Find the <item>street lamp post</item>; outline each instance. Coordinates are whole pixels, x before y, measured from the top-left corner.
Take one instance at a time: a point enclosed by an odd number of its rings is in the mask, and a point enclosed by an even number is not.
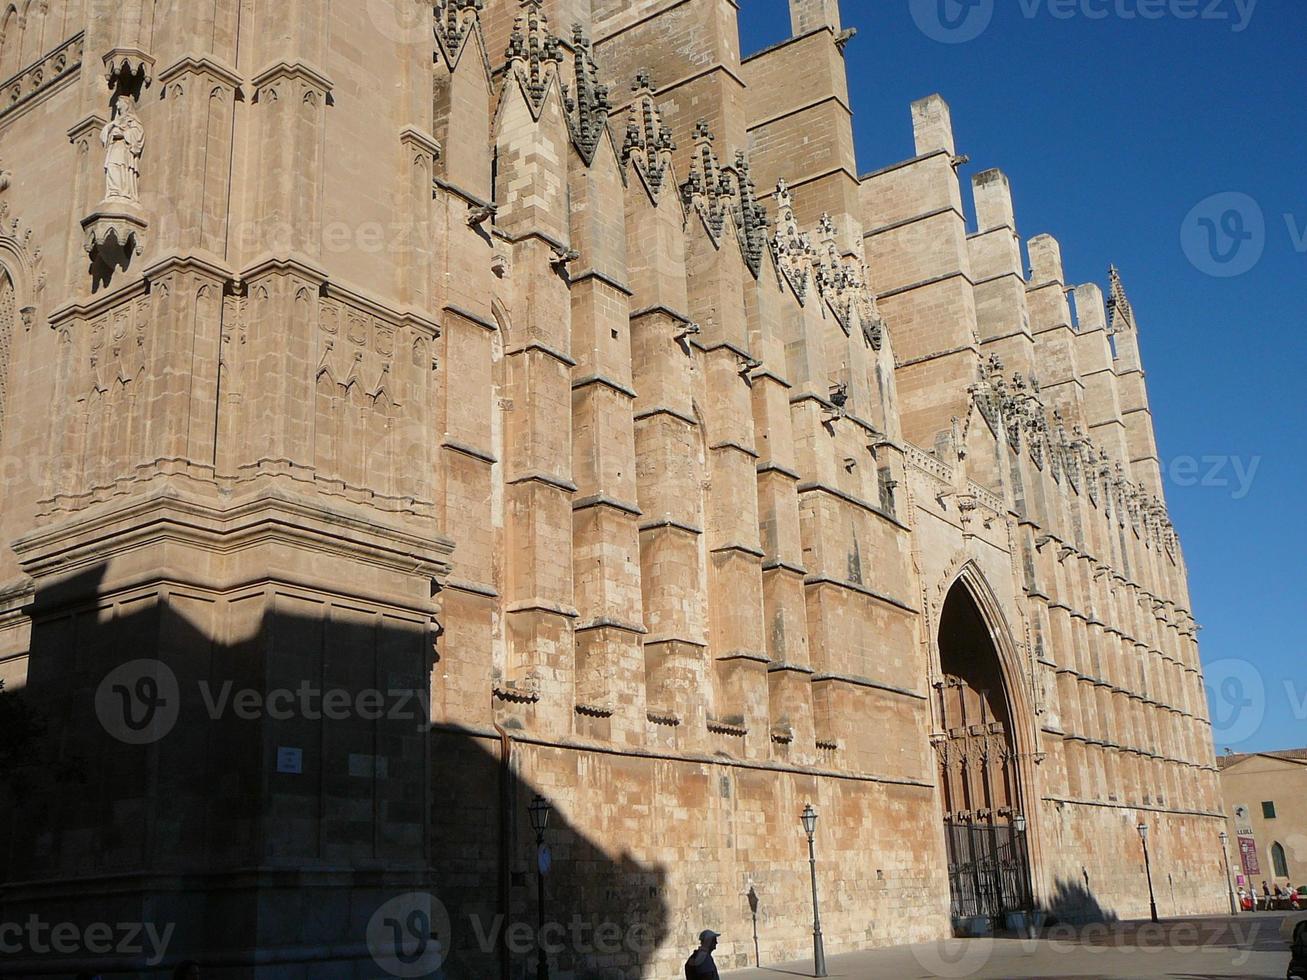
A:
[[[550,864],[550,856],[544,842],[544,834],[547,827],[551,811],[550,803],[542,795],[537,795],[528,808],[531,825],[536,834],[537,852],[537,890],[538,924],[537,945],[538,949],[537,980],[548,980],[548,967],[544,941],[545,911],[545,876]]]
[[[1027,819],[1023,813],[1018,811],[1013,815],[1012,824],[1016,834],[1016,839],[1022,843],[1019,851],[1014,845],[1013,854],[1020,873],[1020,880],[1022,884],[1022,891],[1021,900],[1023,904],[1022,912],[1033,912],[1034,903],[1031,884],[1029,880],[1029,862],[1028,845],[1025,837],[1027,829]]]
[[[814,922],[813,932],[814,942],[814,977],[827,977],[827,972],[819,913],[815,858],[814,832],[818,814],[810,804],[806,804],[800,819],[807,836],[809,853]]]
[[[1141,820],[1137,828],[1142,842],[1149,890],[1151,920],[1155,923],[1159,922],[1151,873],[1151,865],[1148,844],[1149,826]]]
[[[1238,915],[1239,911],[1235,895],[1233,883],[1231,878],[1228,848],[1229,836],[1228,832],[1222,830],[1218,835],[1222,848],[1224,869],[1230,905],[1231,915]]]

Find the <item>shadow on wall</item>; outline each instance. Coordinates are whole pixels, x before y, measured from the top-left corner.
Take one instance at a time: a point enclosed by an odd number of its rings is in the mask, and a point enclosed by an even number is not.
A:
[[[1044,908],[1050,925],[1061,923],[1077,924],[1105,922],[1112,923],[1118,920],[1116,913],[1104,908],[1095,897],[1087,880],[1058,878],[1055,882],[1053,890]]]
[[[429,977],[462,980],[533,977],[537,955],[537,854],[526,808],[537,792],[517,776],[500,740],[481,733],[431,730],[428,694],[434,662],[429,620],[254,589],[240,598],[177,588],[96,600],[102,569],[48,588],[35,599],[27,686],[0,692],[0,928],[0,976],[68,976],[84,970],[113,976],[164,977],[179,960],[197,959],[208,978]],[[546,835],[553,859],[546,881],[544,938],[552,971],[595,980],[638,977],[668,932],[663,870],[608,856],[554,810]]]

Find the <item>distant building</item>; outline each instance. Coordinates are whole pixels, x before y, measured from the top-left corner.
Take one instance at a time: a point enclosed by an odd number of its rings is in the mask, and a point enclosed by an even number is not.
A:
[[[1220,778],[1231,839],[1231,868],[1238,884],[1250,884],[1260,889],[1261,882],[1300,885],[1307,884],[1307,747],[1266,753],[1227,754],[1219,758]]]

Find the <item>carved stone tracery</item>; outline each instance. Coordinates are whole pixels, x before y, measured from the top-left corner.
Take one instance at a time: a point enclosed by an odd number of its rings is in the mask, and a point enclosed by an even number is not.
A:
[[[635,164],[654,197],[658,196],[671,165],[672,154],[676,148],[671,129],[666,124],[654,100],[654,88],[651,73],[642,70],[636,77],[633,87],[635,98],[629,109],[627,126],[621,153],[623,166]]]
[[[719,240],[725,229],[726,220],[735,206],[736,189],[730,175],[721,165],[713,149],[714,136],[705,121],[700,121],[695,127],[695,151],[691,160],[689,174],[681,189],[683,202],[688,211],[698,214],[715,240]]]
[[[598,68],[594,61],[591,41],[585,36],[581,24],[573,26],[575,93],[565,84],[563,88],[564,101],[574,142],[587,165],[591,163],[603,135],[607,130],[608,118],[612,108],[607,86],[598,81]]]

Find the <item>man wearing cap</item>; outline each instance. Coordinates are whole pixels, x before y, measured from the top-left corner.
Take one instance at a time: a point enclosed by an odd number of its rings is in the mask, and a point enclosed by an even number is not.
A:
[[[721,980],[715,963],[712,957],[712,952],[716,948],[719,934],[709,929],[705,929],[699,936],[700,944],[699,948],[690,956],[685,965],[685,974],[686,980]]]

